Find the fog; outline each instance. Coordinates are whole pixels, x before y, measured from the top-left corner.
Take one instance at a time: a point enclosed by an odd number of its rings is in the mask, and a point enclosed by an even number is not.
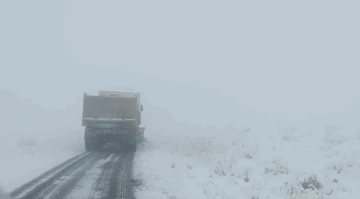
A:
[[[1,115],[5,118],[14,111],[32,118],[47,118],[49,128],[71,125],[80,127],[82,93],[106,89],[112,89],[141,92],[145,106],[144,120],[146,124],[158,127],[175,123],[187,123],[203,125],[216,125],[253,126],[265,121],[302,121],[309,118],[328,117],[334,122],[340,122],[358,116],[360,101],[358,87],[360,30],[357,24],[359,2],[313,1],[290,2],[280,1],[263,2],[165,1],[146,1],[140,2],[83,0],[82,1],[1,1],[0,6],[0,54],[0,87],[2,99],[17,95],[16,100],[3,100]],[[27,101],[30,106],[37,106],[36,110],[20,107],[21,100]],[[3,123],[16,125],[20,122],[15,116]],[[44,130],[39,120],[31,123],[32,127]],[[49,113],[57,115],[57,122],[49,118]],[[26,117],[21,117],[21,123],[26,122]]]

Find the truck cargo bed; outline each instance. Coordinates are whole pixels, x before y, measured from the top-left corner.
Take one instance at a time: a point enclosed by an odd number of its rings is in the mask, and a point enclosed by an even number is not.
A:
[[[128,122],[135,121],[135,119],[130,119],[114,118],[83,118],[84,120],[98,122]]]

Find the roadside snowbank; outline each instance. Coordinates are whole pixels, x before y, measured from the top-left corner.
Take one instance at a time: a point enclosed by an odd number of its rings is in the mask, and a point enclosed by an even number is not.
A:
[[[53,111],[46,110],[35,104],[29,99],[23,98],[16,93],[9,92],[0,90],[0,98],[3,100],[0,106],[0,183],[6,192],[10,192],[19,186],[69,158],[84,151],[83,146],[83,130],[79,124],[78,110],[68,106],[68,109]]]
[[[5,192],[1,186],[0,184],[0,199],[9,199],[9,195]]]
[[[42,133],[36,133],[31,136],[30,135],[16,134],[7,135],[3,133],[0,140],[0,155],[1,159],[0,170],[0,183],[7,192],[9,192],[41,174],[49,169],[74,156],[84,151],[82,141],[82,133],[78,130],[74,131],[63,129],[59,132],[54,132],[50,131]]]
[[[320,128],[305,129],[289,128],[275,128],[264,131],[264,129],[246,129],[237,131],[233,129],[182,134],[176,137],[169,134],[162,134],[148,133],[147,140],[139,149],[135,159],[134,175],[137,180],[136,196],[140,199],[145,198],[168,199],[213,198],[217,199],[230,198],[299,198],[327,198],[331,199],[340,198],[354,199],[359,197],[360,177],[360,135],[355,128],[342,129],[336,126],[325,126]]]

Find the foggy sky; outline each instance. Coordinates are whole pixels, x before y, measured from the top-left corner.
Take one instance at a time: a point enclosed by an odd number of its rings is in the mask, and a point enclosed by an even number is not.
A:
[[[360,16],[358,10],[360,3],[355,1],[256,1],[252,2],[238,1],[109,1],[80,0],[54,1],[9,1],[0,3],[0,49],[1,57],[0,90],[16,92],[21,96],[46,109],[62,109],[79,103],[84,92],[115,88],[141,92],[148,103],[167,110],[180,121],[227,122],[233,123],[250,111],[272,118],[301,118],[315,114],[334,113],[359,108],[360,103],[359,84],[360,45],[358,20]]]

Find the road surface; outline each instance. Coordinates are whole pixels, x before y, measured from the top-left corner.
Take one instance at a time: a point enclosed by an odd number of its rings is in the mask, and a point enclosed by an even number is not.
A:
[[[132,166],[134,153],[128,152],[115,153],[109,152],[86,152],[75,157],[55,167],[38,177],[15,190],[11,194],[12,199],[134,199],[132,189]]]

